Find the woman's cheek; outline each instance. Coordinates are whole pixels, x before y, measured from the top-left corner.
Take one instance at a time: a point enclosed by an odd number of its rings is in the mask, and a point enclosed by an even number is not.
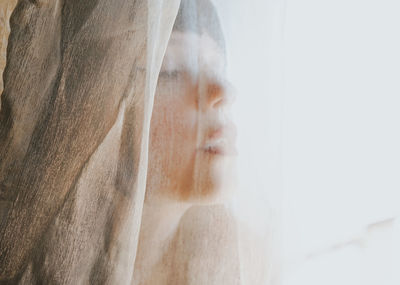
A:
[[[178,160],[181,164],[185,159],[182,155],[188,156],[196,150],[197,122],[197,115],[195,110],[186,105],[186,101],[181,98],[173,98],[173,96],[159,96],[157,101],[154,106],[151,129],[152,143],[157,150],[161,156],[168,156],[170,160],[173,159]],[[167,163],[170,164],[172,160]]]

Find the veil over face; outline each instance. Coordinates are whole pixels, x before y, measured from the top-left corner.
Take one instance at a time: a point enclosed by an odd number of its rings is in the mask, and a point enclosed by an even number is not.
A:
[[[226,282],[230,284],[237,284],[239,273],[233,221],[224,209],[212,207],[225,203],[228,199],[234,185],[236,152],[235,142],[236,130],[230,115],[230,109],[234,99],[233,89],[226,77],[226,60],[225,47],[221,29],[214,6],[208,0],[182,1],[167,47],[159,75],[152,112],[149,141],[149,155],[146,193],[135,270],[137,274],[134,284],[165,284],[165,280],[172,284],[190,284],[190,279],[197,280],[202,284],[219,284]],[[222,264],[224,271],[214,271],[218,264]],[[197,207],[205,207],[199,212],[191,210]]]
[[[209,1],[182,1],[164,58],[159,76],[152,115],[149,155],[148,187],[149,195],[154,194],[153,188],[157,188],[164,195],[181,201],[209,203],[220,200],[228,191],[233,186],[231,182],[234,177],[234,164],[236,152],[235,145],[236,130],[229,113],[230,108],[233,101],[233,89],[226,77],[226,62],[225,47],[221,29],[215,9]]]
[[[211,0],[136,0],[38,1],[19,0],[10,21],[11,26],[0,113],[0,284],[132,284],[143,268],[140,258],[153,257],[156,265],[162,264],[159,277],[168,271],[170,279],[158,279],[154,284],[260,284],[255,282],[242,283],[242,265],[246,254],[259,257],[252,251],[239,251],[237,222],[223,204],[236,186],[236,131],[230,115],[235,92],[226,77],[227,65],[226,45],[217,11]],[[143,233],[153,226],[158,228],[139,242]],[[150,214],[162,214],[149,221],[146,217]],[[163,236],[166,243],[153,244],[154,239],[160,241]],[[154,207],[145,207],[155,201],[162,201]],[[186,210],[176,216],[177,208]]]

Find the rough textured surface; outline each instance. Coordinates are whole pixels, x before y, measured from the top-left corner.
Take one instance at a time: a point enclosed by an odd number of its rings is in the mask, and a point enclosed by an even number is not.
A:
[[[147,10],[147,6],[160,1],[124,0],[94,0],[88,1],[68,0],[40,1],[20,0],[12,16],[6,67],[4,71],[4,91],[1,96],[0,133],[0,283],[29,284],[129,284],[132,276],[140,217],[143,194],[137,191],[140,181],[142,128],[145,107],[143,97],[155,88],[155,80],[149,80],[143,72],[136,72],[136,66],[144,63],[149,53],[160,63],[167,36],[154,40],[147,38],[148,24],[154,29],[171,26],[173,18],[164,16],[161,20],[157,12],[167,9],[175,1]],[[149,10],[154,18],[147,18]]]
[[[10,32],[9,19],[17,1],[15,0],[0,0],[0,93],[2,92],[3,88],[3,80],[2,76],[3,72],[6,62],[6,52],[8,40],[9,32]]]
[[[147,168],[142,158],[150,116],[146,109],[151,107],[151,95],[155,88],[159,67],[179,1],[139,0],[20,0],[11,19],[11,31],[4,78],[4,91],[1,96],[0,123],[0,284],[132,284],[132,279],[144,194],[144,173]],[[238,246],[240,236],[235,220],[219,207],[201,207],[192,209],[184,218],[168,254],[160,262],[160,270],[149,279],[149,284],[262,284],[264,262],[254,263],[253,251],[246,249],[256,240],[245,241],[241,251]],[[248,261],[250,267],[245,267],[242,261]],[[147,75],[143,67],[151,68]]]

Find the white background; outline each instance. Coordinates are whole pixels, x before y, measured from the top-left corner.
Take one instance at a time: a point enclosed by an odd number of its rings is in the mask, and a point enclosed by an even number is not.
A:
[[[285,263],[288,268],[286,284],[397,284],[391,270],[397,257],[393,255],[400,242],[395,242],[394,237],[399,238],[398,221],[400,198],[400,3],[396,0],[285,0],[232,1],[220,13],[225,22],[230,52],[230,76],[238,90],[236,113],[240,134],[239,143],[242,156],[241,169],[249,172],[246,182],[250,189],[240,195],[242,205],[260,202],[282,208]],[[283,194],[271,204],[270,194],[276,198]],[[254,221],[250,213],[247,220]],[[221,7],[228,3],[219,1]]]

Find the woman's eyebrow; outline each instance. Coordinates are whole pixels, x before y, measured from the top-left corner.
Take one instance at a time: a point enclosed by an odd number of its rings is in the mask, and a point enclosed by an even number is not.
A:
[[[182,71],[180,70],[161,70],[159,74],[159,77],[177,77],[178,75],[182,73]]]

